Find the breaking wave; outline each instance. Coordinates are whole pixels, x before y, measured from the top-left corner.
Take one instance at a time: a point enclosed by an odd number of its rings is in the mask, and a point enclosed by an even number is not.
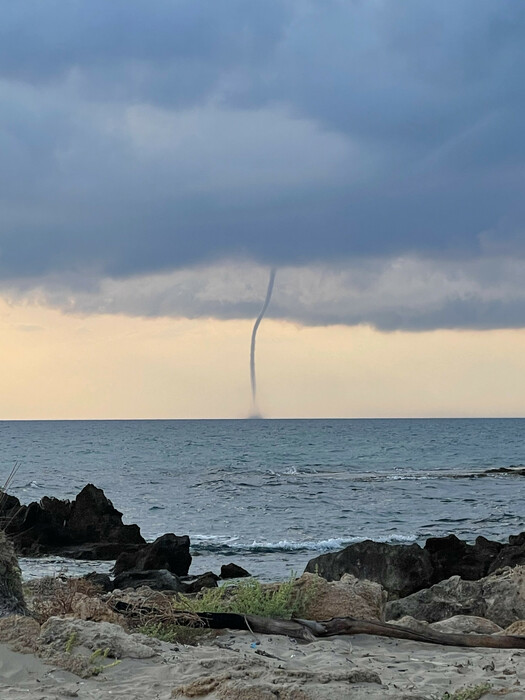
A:
[[[325,552],[336,551],[354,543],[368,539],[365,537],[332,538],[323,540],[313,540],[295,541],[283,540],[276,542],[253,541],[251,544],[239,542],[234,538],[227,540],[210,537],[203,536],[192,538],[191,548],[193,553],[212,553],[224,555],[239,553],[301,552]],[[408,543],[416,541],[416,535],[393,535],[388,537],[373,537],[374,541],[393,543]]]

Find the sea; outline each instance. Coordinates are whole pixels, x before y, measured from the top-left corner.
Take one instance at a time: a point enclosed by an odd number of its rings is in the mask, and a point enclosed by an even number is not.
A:
[[[427,537],[453,534],[472,542],[479,534],[501,542],[525,529],[525,476],[518,471],[525,463],[525,419],[382,419],[264,420],[230,420],[0,421],[1,467],[6,478],[15,464],[20,465],[8,491],[26,504],[47,495],[72,500],[87,482],[102,488],[127,523],[137,523],[148,542],[167,532],[190,536],[193,559],[190,573],[218,572],[221,565],[234,561],[262,580],[281,580],[302,572],[310,558],[366,539],[394,543],[424,543]],[[61,574],[78,575],[92,571],[109,571],[113,562],[86,562],[50,557],[21,559],[24,578]]]

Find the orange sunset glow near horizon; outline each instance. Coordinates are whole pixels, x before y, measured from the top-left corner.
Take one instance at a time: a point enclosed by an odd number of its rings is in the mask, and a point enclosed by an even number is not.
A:
[[[248,354],[252,321],[203,319],[141,318],[118,315],[89,315],[69,314],[33,304],[9,305],[0,302],[0,326],[4,349],[0,385],[0,420],[52,419],[243,418],[249,417],[250,397]],[[259,402],[262,415],[269,418],[323,417],[346,418],[381,417],[510,417],[523,415],[525,388],[525,330],[399,332],[382,332],[366,326],[308,327],[267,318],[260,327],[258,354]]]

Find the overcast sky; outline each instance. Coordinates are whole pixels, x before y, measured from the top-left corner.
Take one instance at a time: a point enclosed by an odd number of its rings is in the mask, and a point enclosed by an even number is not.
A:
[[[65,309],[129,314],[232,318],[252,317],[261,303],[270,264],[279,268],[271,315],[308,324],[369,323],[385,329],[525,327],[525,109],[525,4],[511,0],[460,0],[453,2],[370,0],[137,0],[0,0],[0,284],[10,299],[28,296]]]
[[[525,368],[525,2],[511,0],[0,0],[0,336],[2,340],[0,418],[244,417],[250,413],[249,350],[251,328],[264,300],[271,268],[277,269],[274,293],[257,341],[258,406],[267,416],[524,416]]]

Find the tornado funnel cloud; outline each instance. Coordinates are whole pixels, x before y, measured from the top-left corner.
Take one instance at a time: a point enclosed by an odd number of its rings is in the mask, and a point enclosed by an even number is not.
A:
[[[254,324],[251,337],[250,358],[250,370],[252,401],[252,411],[255,416],[259,415],[257,404],[257,393],[256,370],[255,360],[256,342],[258,329],[265,315],[271,300],[273,291],[276,273],[276,269],[274,267],[270,272],[266,296],[260,312]]]

